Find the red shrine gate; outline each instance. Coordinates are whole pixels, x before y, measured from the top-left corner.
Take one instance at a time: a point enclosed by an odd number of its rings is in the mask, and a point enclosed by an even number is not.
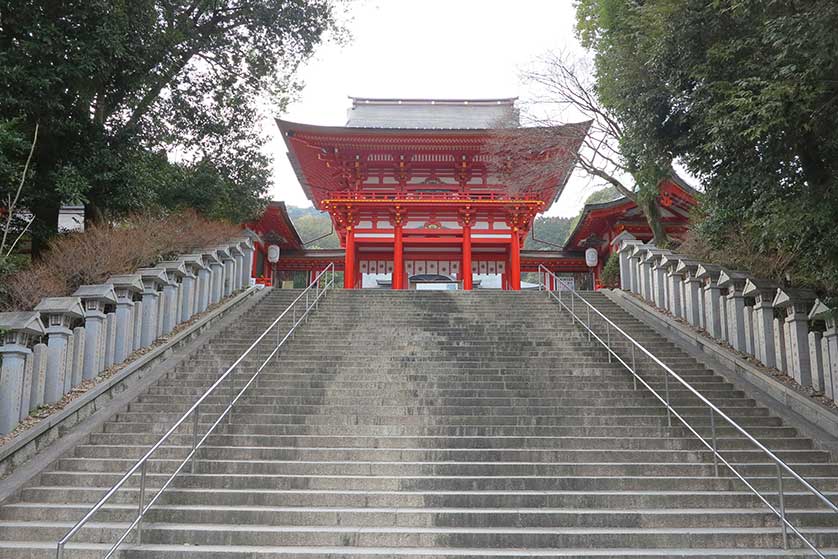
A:
[[[486,124],[511,115],[517,121],[513,99],[481,101],[417,101],[354,99],[348,127],[317,126],[278,121],[290,158],[304,191],[317,208],[329,212],[344,250],[345,288],[359,287],[362,273],[392,274],[392,289],[405,289],[411,276],[445,276],[469,291],[473,286],[473,274],[502,273],[504,289],[520,289],[522,268],[521,247],[536,215],[546,210],[558,196],[569,177],[575,155],[587,125],[569,125],[564,145],[554,146],[549,155],[556,176],[513,191],[498,178],[488,147],[498,134]],[[549,259],[545,253],[544,264],[556,271],[586,272],[582,255]],[[535,271],[540,263],[537,254],[529,257],[525,268]],[[530,164],[543,164],[543,153]],[[427,127],[428,122],[447,127]]]

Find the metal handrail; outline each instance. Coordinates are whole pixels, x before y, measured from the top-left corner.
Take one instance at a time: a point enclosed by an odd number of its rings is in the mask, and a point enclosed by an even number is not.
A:
[[[715,476],[719,475],[719,460],[779,518],[782,529],[783,548],[788,549],[788,528],[796,535],[821,559],[826,558],[788,519],[785,512],[784,493],[784,471],[822,502],[834,513],[838,513],[838,507],[833,502],[736,422],[711,402],[696,389],[631,336],[603,314],[554,273],[541,264],[539,270],[539,288],[546,291],[563,308],[571,314],[573,321],[577,322],[587,330],[589,340],[594,338],[607,349],[610,363],[614,357],[633,375],[635,390],[638,381],[666,406],[668,423],[671,428],[673,415],[713,453]],[[725,421],[771,459],[776,465],[779,501],[776,508],[718,451],[715,418],[716,414]],[[670,375],[709,408],[711,433],[710,441],[698,433],[669,403],[669,379]],[[664,396],[654,389],[637,373],[636,358],[637,351],[649,358],[664,370]],[[628,364],[612,347],[612,332],[620,335],[630,343],[632,364]],[[592,317],[599,317],[605,325],[605,340],[593,330]],[[576,311],[575,299],[583,303],[587,318],[587,325]],[[553,286],[563,285],[565,289],[550,290],[546,278],[553,276]],[[570,306],[562,300],[561,291],[570,293]]]
[[[186,465],[191,463],[191,471],[194,471],[198,451],[220,423],[230,414],[236,404],[255,381],[270,360],[278,353],[280,348],[294,333],[299,324],[304,321],[330,288],[334,288],[335,265],[331,262],[271,324],[197,400],[175,423],[106,493],[61,539],[57,544],[56,555],[57,559],[63,559],[65,545],[123,486],[135,473],[140,472],[140,491],[137,516],[122,535],[113,545],[104,557],[106,559],[112,556],[136,527],[137,531],[137,543],[142,544],[142,523],[145,515],[169,487]],[[155,495],[145,504],[145,497],[147,464],[151,457],[191,415],[193,423],[193,436],[192,449]],[[278,328],[275,347],[240,391],[236,395],[233,374],[239,365],[289,312],[292,314],[292,323],[288,332],[280,340]],[[202,437],[198,440],[198,422],[200,405],[230,377],[230,402]],[[305,298],[305,310],[298,317],[296,305]]]

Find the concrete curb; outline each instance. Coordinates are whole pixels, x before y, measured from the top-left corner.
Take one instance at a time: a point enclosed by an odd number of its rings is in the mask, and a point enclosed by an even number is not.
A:
[[[607,297],[631,314],[680,346],[698,360],[733,383],[744,385],[746,392],[759,400],[791,425],[838,457],[838,412],[813,400],[765,373],[758,367],[716,341],[706,338],[689,327],[668,316],[648,307],[620,290],[601,290]]]
[[[236,310],[243,311],[263,297],[269,290],[250,288],[234,297],[151,351],[132,362],[108,380],[99,384],[69,404],[66,408],[44,420],[0,449],[0,502],[12,495],[34,476],[39,474],[56,459],[70,450],[97,427],[119,412],[165,373],[185,359],[209,337],[209,331],[221,321],[232,317]],[[31,462],[38,455],[37,465]]]

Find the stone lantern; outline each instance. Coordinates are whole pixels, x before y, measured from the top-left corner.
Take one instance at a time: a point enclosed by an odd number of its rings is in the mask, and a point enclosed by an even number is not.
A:
[[[140,276],[143,285],[142,302],[142,326],[140,342],[140,347],[148,347],[158,338],[160,314],[160,297],[163,287],[169,283],[168,277],[163,269],[157,268],[139,268],[135,273]]]
[[[27,379],[27,359],[31,359],[32,351],[28,348],[35,339],[44,335],[45,330],[38,312],[8,312],[0,313],[0,355],[2,362],[0,369],[0,435],[4,435],[12,431],[21,419],[27,415],[30,408],[30,397],[33,380],[31,376]]]
[[[755,302],[753,310],[754,349],[756,358],[767,367],[776,367],[782,369],[776,358],[774,319],[774,310],[773,303],[779,284],[773,281],[759,278],[749,278],[746,282],[743,292],[744,296],[754,298]]]
[[[73,332],[74,322],[84,317],[84,311],[79,297],[49,297],[41,300],[34,310],[40,313],[42,320],[46,327],[48,351],[46,374],[44,385],[45,403],[50,404],[60,400],[72,387],[72,373],[74,336]]]
[[[180,299],[183,295],[182,290],[182,282],[187,273],[185,265],[181,260],[174,261],[166,261],[158,263],[158,267],[164,270],[168,280],[163,289],[162,335],[169,334],[179,322],[179,310],[181,302]]]
[[[84,309],[85,325],[84,357],[81,375],[82,379],[93,379],[101,372],[99,365],[106,340],[106,312],[113,306],[117,304],[117,298],[113,285],[107,284],[82,285],[72,294],[81,300]],[[119,324],[119,318],[117,314],[117,329]],[[78,384],[77,378],[73,383]]]
[[[722,270],[720,266],[700,263],[696,271],[696,277],[704,283],[703,289],[705,301],[705,327],[708,333],[715,338],[721,340],[726,340],[727,336],[726,321],[725,313],[726,307],[725,300],[721,295],[721,289],[718,284],[719,277]]]
[[[250,280],[252,276],[252,272],[254,252],[255,252],[253,239],[249,236],[246,236],[241,239],[241,248],[244,254],[241,275],[241,284],[243,288],[248,288],[250,285]],[[244,233],[249,234],[248,229]]]
[[[785,309],[786,315],[785,321],[786,333],[786,355],[789,372],[792,376],[801,386],[806,387],[812,386],[812,379],[808,343],[808,314],[817,298],[813,290],[805,289],[779,288],[773,302],[774,307]]]
[[[179,310],[179,321],[184,322],[189,321],[196,311],[197,303],[197,299],[199,298],[198,277],[202,270],[206,268],[200,255],[192,254],[180,256],[179,261],[183,263],[186,272],[182,280],[181,287],[182,292],[181,299],[181,304]]]
[[[116,308],[115,357],[116,362],[122,362],[135,350],[141,348],[141,334],[143,309],[142,302],[138,300],[143,292],[143,284],[140,276],[135,274],[112,275],[106,282],[113,285],[117,299]]]

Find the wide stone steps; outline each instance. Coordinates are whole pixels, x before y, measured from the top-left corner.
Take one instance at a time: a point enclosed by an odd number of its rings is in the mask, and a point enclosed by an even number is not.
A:
[[[187,467],[146,518],[142,547],[129,541],[118,557],[167,559],[331,557],[455,558],[470,557],[763,557],[804,556],[798,540],[785,552],[775,516],[722,465],[715,476],[712,454],[677,420],[669,427],[664,408],[619,365],[540,293],[355,292],[331,293],[198,454],[194,469]],[[54,558],[54,543],[232,363],[300,291],[274,291],[236,328],[228,328],[52,466],[14,500],[0,507],[0,558]],[[829,496],[838,501],[838,463],[750,397],[617,308],[607,312],[711,400]],[[66,559],[99,558],[135,517],[139,495],[139,476],[134,476],[69,546]],[[716,419],[718,448],[773,504],[778,501],[776,467],[735,429]],[[790,518],[831,556],[838,556],[836,518],[796,480],[785,477],[785,504]],[[634,357],[648,383],[663,394],[667,385],[674,406],[704,437],[711,434],[709,414],[697,397],[639,354]],[[147,465],[146,500],[161,487],[192,447],[192,421],[184,423]],[[258,346],[233,378],[201,406],[198,427],[202,434],[226,406],[230,390],[242,387],[274,346],[275,332]],[[618,352],[629,352],[627,344],[614,341]],[[608,304],[600,295],[590,295],[597,304]]]

